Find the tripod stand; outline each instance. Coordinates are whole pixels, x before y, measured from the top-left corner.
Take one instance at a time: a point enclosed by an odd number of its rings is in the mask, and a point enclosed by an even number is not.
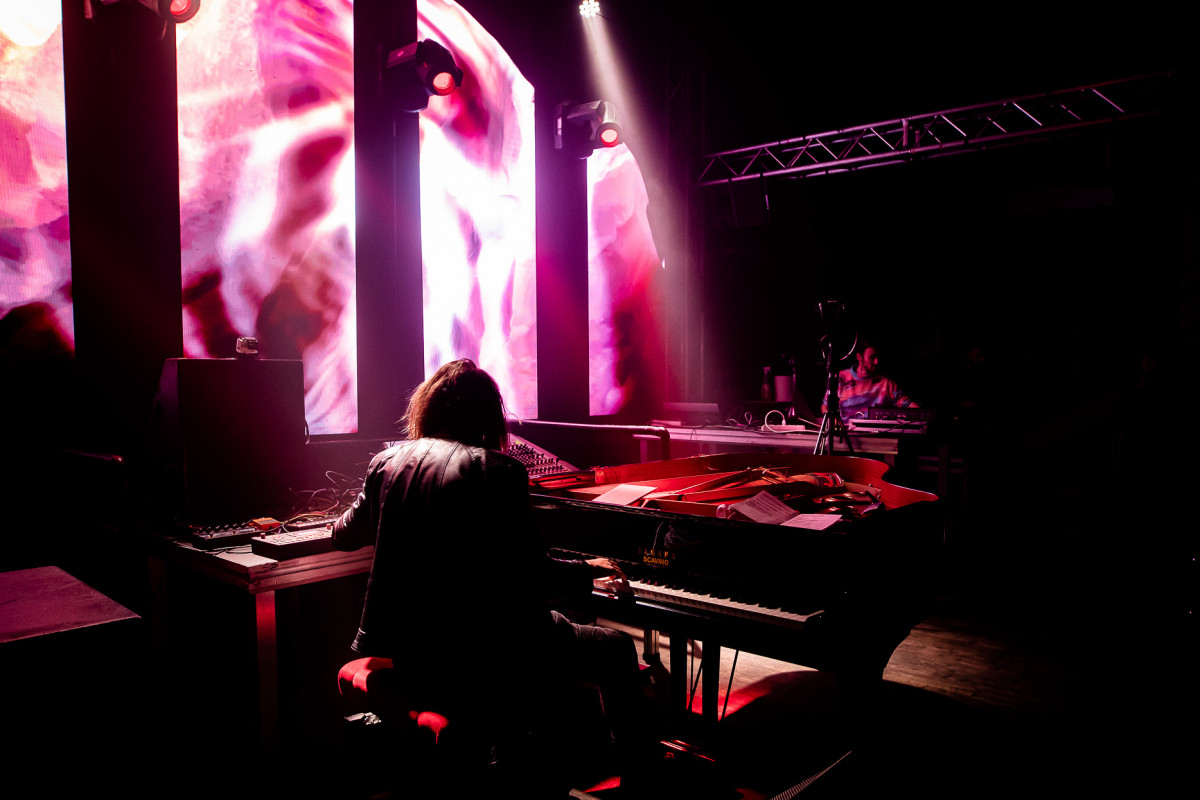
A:
[[[836,366],[840,359],[835,360],[834,353],[833,337],[823,337],[822,348],[826,364],[826,410],[823,416],[813,451],[815,455],[832,454],[833,448],[832,440],[834,436],[839,437],[846,450],[853,454],[853,446],[848,436],[846,427],[840,416]],[[855,345],[850,346],[851,353],[858,341],[856,336]]]

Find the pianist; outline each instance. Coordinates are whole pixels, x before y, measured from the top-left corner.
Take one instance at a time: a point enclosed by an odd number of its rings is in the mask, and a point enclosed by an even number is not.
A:
[[[413,392],[404,420],[408,440],[377,454],[369,466],[361,494],[333,527],[333,546],[345,550],[376,545],[359,628],[352,647],[359,654],[392,658],[415,703],[453,717],[511,726],[515,715],[546,707],[548,688],[563,679],[585,680],[600,686],[608,721],[620,752],[622,736],[637,723],[635,706],[641,696],[637,651],[629,635],[602,627],[575,624],[548,606],[552,598],[590,592],[594,578],[620,577],[620,569],[611,560],[567,561],[550,558],[536,533],[530,507],[526,469],[502,451],[508,439],[503,402],[494,379],[468,359],[447,363]]]

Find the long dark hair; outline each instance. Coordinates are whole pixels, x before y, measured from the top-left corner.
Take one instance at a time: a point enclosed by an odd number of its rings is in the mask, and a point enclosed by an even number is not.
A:
[[[432,437],[451,439],[467,444],[502,450],[507,444],[506,410],[498,386],[489,374],[467,358],[445,363],[429,378],[418,386],[410,398],[406,413],[402,421],[409,439]]]

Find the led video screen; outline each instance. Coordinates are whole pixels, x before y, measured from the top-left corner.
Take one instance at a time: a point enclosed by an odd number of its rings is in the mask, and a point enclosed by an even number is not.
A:
[[[446,97],[433,96],[420,116],[421,201],[424,301],[424,351],[426,376],[451,359],[467,356],[483,366],[496,379],[510,412],[521,418],[537,417],[537,346],[535,236],[534,89],[499,43],[459,5],[441,0],[424,0],[417,5],[419,38],[436,40],[452,52],[464,75],[461,88]]]
[[[353,10],[350,0],[226,0],[202,5],[195,18],[176,27],[177,57],[184,354],[188,358],[231,357],[237,337],[257,337],[264,357],[301,359],[304,365],[306,418],[312,435],[357,431],[357,386],[355,296]]]
[[[67,357],[74,350],[63,71],[63,42],[60,3],[7,3],[0,5],[0,226],[0,348],[8,360]]]
[[[656,380],[661,353],[661,332],[658,325],[659,313],[653,302],[655,271],[662,268],[647,216],[649,200],[646,186],[633,153],[623,144],[617,147],[597,149],[588,159],[588,296],[589,344],[589,411],[593,416],[616,415],[639,395],[651,391],[646,385]]]

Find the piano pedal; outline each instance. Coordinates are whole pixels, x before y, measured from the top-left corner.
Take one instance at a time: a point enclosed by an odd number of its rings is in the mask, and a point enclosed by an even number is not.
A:
[[[658,657],[653,657],[653,661],[640,666],[640,678],[644,694],[652,699],[656,698],[660,693],[665,695],[669,686],[671,677],[669,670]]]
[[[690,800],[735,800],[743,796],[733,788],[715,759],[695,746],[678,739],[659,740],[653,754],[646,754],[646,760],[629,775],[622,775],[620,785],[615,792],[596,794],[596,800],[611,796],[615,800],[672,797],[686,797]]]

